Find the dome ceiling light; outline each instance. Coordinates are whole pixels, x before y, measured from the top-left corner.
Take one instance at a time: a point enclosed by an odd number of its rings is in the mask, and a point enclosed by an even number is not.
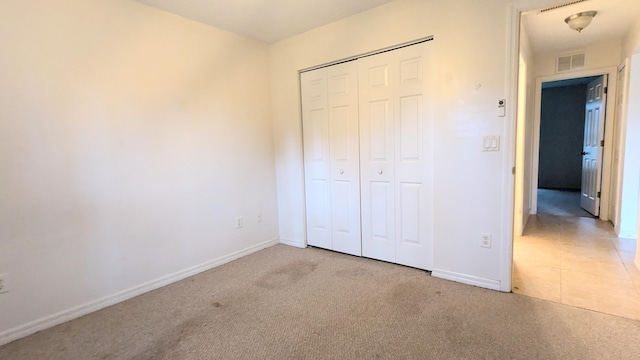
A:
[[[597,13],[597,11],[585,11],[587,12],[582,12],[574,14],[566,18],[565,21],[571,29],[578,31],[579,33],[590,24],[593,18]]]

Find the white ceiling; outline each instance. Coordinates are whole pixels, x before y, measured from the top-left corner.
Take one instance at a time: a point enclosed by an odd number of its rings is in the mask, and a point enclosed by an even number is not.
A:
[[[135,0],[142,3],[162,9],[206,24],[268,43],[272,43],[395,0]],[[606,41],[618,41],[623,38],[630,27],[640,16],[640,0],[589,0],[546,12],[540,13],[540,8],[573,2],[574,0],[498,0],[505,3],[514,2],[519,8],[536,9],[523,13],[522,21],[527,30],[535,52],[557,52],[584,47],[594,43]],[[580,33],[570,29],[563,21],[566,17],[575,13],[589,10],[599,11],[590,25]]]
[[[584,47],[594,43],[608,41],[618,41],[622,39],[630,28],[640,16],[640,0],[588,0],[583,2],[542,13],[538,9],[523,13],[522,21],[528,32],[534,52],[561,52],[566,50]],[[589,10],[594,10],[598,11],[591,24],[580,33],[569,28],[564,19],[573,14]],[[558,4],[569,3],[576,0],[557,1]]]
[[[222,29],[256,39],[266,43],[272,43],[301,33],[375,7],[394,0],[136,0],[136,1]]]

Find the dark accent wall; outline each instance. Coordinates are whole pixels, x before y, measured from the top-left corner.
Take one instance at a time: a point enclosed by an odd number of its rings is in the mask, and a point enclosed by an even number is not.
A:
[[[582,152],[586,96],[586,85],[567,86],[542,89],[542,104],[540,130],[539,171],[538,186],[542,188],[565,189],[581,189]]]

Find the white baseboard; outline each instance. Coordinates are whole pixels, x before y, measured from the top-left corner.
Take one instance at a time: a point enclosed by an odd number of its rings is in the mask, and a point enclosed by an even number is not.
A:
[[[637,234],[633,233],[635,232],[624,231],[618,230],[618,234],[617,232],[618,238],[627,239],[635,239],[637,238]]]
[[[280,243],[286,245],[295,247],[300,248],[306,248],[307,246],[304,242],[296,241],[283,238],[280,238]]]
[[[432,276],[444,279],[484,288],[501,291],[501,282],[498,280],[492,280],[473,276],[465,274],[448,271],[444,270],[434,269],[432,272]]]
[[[80,317],[115,304],[119,303],[145,293],[211,269],[268,247],[278,244],[280,241],[276,238],[252,246],[204,263],[144,283],[105,297],[77,306],[67,309],[45,317],[35,320],[0,333],[0,346],[43,330]]]

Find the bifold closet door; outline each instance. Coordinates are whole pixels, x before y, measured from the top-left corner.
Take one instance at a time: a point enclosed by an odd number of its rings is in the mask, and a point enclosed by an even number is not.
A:
[[[356,62],[353,61],[307,72],[301,73],[306,206],[307,228],[307,241],[310,245],[361,256],[359,147],[358,112],[358,87]]]
[[[429,66],[429,43],[423,43],[359,59],[358,65],[359,91],[362,230],[362,256],[429,270],[433,267],[433,179],[432,126],[428,90],[431,79],[427,78]]]

